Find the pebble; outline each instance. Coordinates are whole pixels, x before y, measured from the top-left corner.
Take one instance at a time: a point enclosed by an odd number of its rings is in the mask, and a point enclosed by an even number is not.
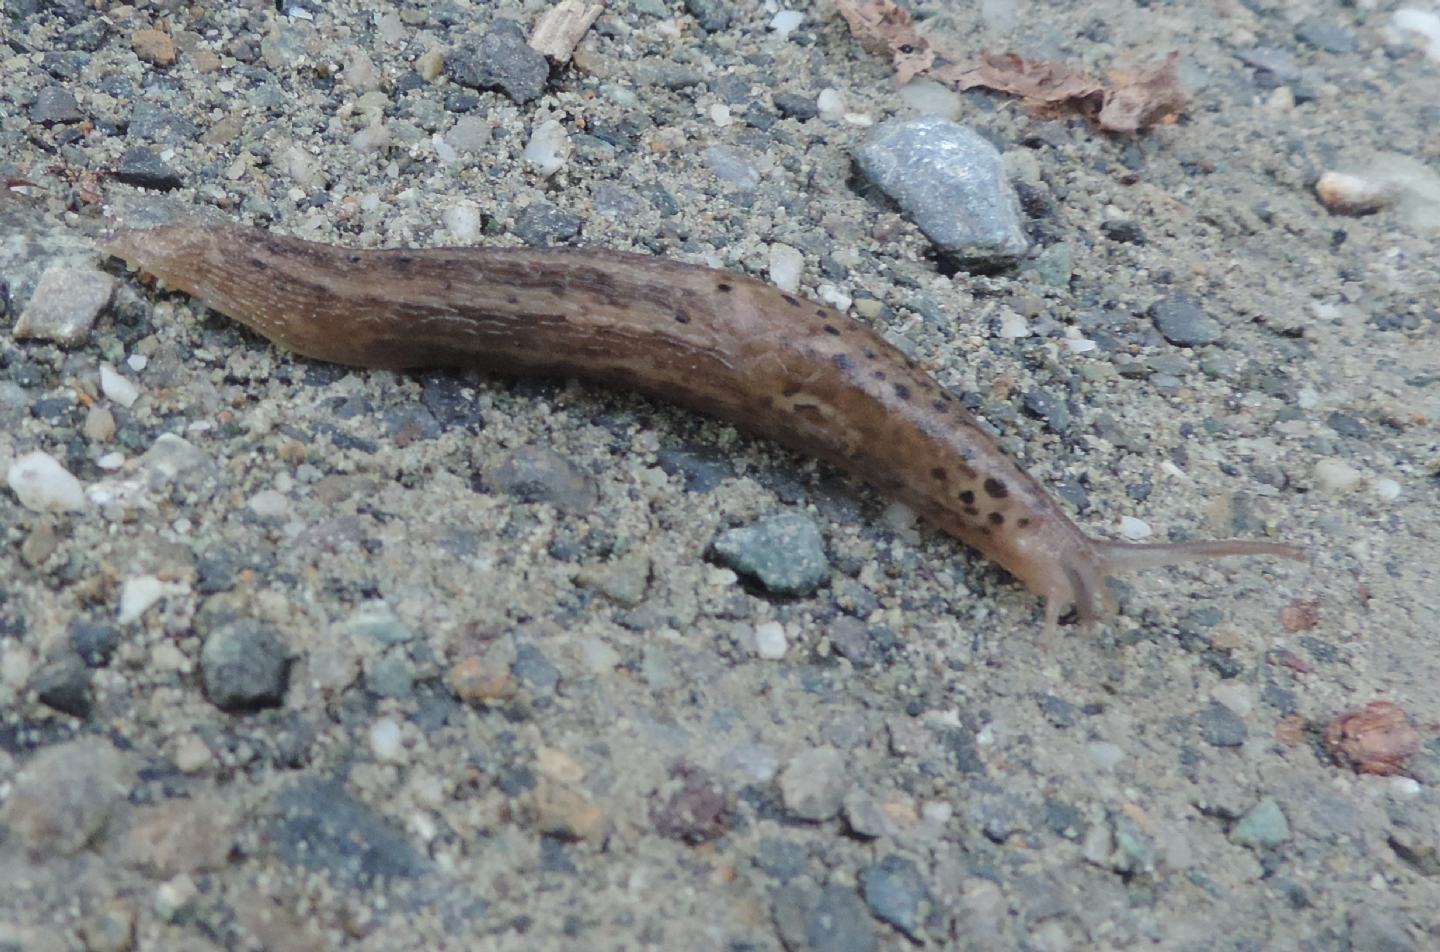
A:
[[[404,751],[402,733],[399,723],[391,718],[382,718],[370,726],[369,733],[369,745],[372,753],[378,761],[389,763],[398,763],[404,760]]]
[[[183,181],[178,173],[149,148],[139,146],[127,150],[121,157],[115,169],[115,178],[119,181],[139,187],[163,191],[168,191],[181,187]]]
[[[35,512],[57,512],[76,511],[86,508],[86,497],[80,482],[49,454],[37,450],[22,455],[12,463],[7,472],[7,483],[22,505]]]
[[[731,0],[684,0],[686,9],[706,33],[720,32],[728,28],[731,22]]]
[[[947,86],[930,79],[916,78],[899,89],[898,96],[909,108],[922,115],[933,116],[952,122],[957,121],[964,111],[964,102],[961,96]]]
[[[69,633],[71,647],[87,666],[94,667],[103,667],[109,663],[121,640],[121,630],[117,625],[105,622],[97,622],[80,620],[72,623]]]
[[[827,87],[818,94],[815,103],[819,117],[828,121],[839,121],[843,119],[848,108],[848,102],[843,92],[832,87]]]
[[[415,671],[408,659],[401,654],[392,653],[366,660],[364,667],[366,688],[381,697],[392,698],[407,698],[414,692],[415,680]]]
[[[802,513],[792,512],[762,519],[748,526],[729,530],[718,536],[713,545],[713,553],[720,563],[743,575],[754,578],[770,593],[783,596],[810,595],[828,580],[830,567],[820,530],[813,519]]]
[[[192,798],[171,799],[137,810],[124,837],[125,863],[143,868],[152,875],[166,877],[217,870],[225,867],[235,839],[235,819],[218,794],[200,793]]]
[[[116,424],[113,414],[108,408],[95,404],[88,409],[82,429],[87,439],[97,443],[105,443],[112,439],[116,432]]]
[[[919,931],[923,923],[922,906],[929,898],[925,878],[912,860],[891,853],[881,858],[879,862],[860,871],[861,894],[875,917],[892,925],[914,941],[920,941]]]
[[[1428,58],[1440,64],[1440,13],[1411,7],[1405,7],[1393,13],[1387,27],[1387,33],[1400,42],[1412,43],[1422,49]]]
[[[1126,757],[1123,747],[1112,742],[1097,741],[1086,744],[1086,755],[1092,765],[1098,770],[1106,772],[1113,772]]]
[[[365,889],[380,880],[404,881],[424,874],[430,863],[415,850],[401,830],[370,806],[354,797],[337,781],[307,776],[281,791],[271,802],[273,817],[268,842],[288,866],[330,874],[340,885]]]
[[[138,462],[138,470],[152,489],[163,489],[177,482],[181,477],[206,471],[210,468],[211,460],[206,452],[178,435],[167,433],[159,436],[141,456]]]
[[[77,654],[70,653],[42,666],[32,675],[29,685],[43,704],[57,711],[83,720],[90,715],[92,708],[90,678],[84,662]]]
[[[187,874],[181,874],[161,884],[155,889],[152,906],[157,916],[162,920],[168,922],[175,922],[183,915],[188,915],[193,905],[199,898],[199,889],[192,877]]]
[[[384,646],[390,646],[404,643],[415,639],[415,632],[397,616],[391,608],[383,602],[373,602],[357,607],[344,624],[344,630],[353,637],[368,639]]]
[[[488,480],[495,490],[509,495],[524,503],[546,503],[568,513],[584,513],[595,505],[599,496],[592,479],[573,463],[547,447],[525,446],[514,451],[489,473]]]
[[[86,341],[98,316],[110,302],[117,282],[109,275],[92,267],[56,265],[45,268],[29,301],[16,322],[13,332],[16,339],[44,339],[65,346],[79,345]]]
[[[754,632],[755,649],[758,657],[767,660],[779,660],[784,658],[788,649],[788,644],[785,630],[782,622],[770,621],[756,625]]]
[[[47,86],[39,92],[29,111],[29,120],[47,126],[80,122],[84,117],[73,94],[62,86]]]
[[[170,33],[156,29],[143,29],[134,32],[131,37],[131,47],[142,61],[161,67],[173,65],[176,60],[176,49],[174,41]]]
[[[187,774],[195,774],[213,765],[214,759],[209,747],[201,737],[193,733],[187,733],[178,740],[173,757],[173,761],[177,769]]]
[[[477,116],[464,116],[444,135],[445,142],[458,152],[465,152],[480,154],[490,147],[492,140],[492,127],[489,121]]]
[[[1247,739],[1248,733],[1244,720],[1232,710],[1213,701],[1195,718],[1202,737],[1210,745],[1219,748],[1241,747]]]
[[[563,168],[572,152],[572,148],[568,132],[558,120],[550,119],[539,124],[534,130],[523,152],[524,160],[544,178],[548,178]]]
[[[761,175],[747,154],[739,148],[723,144],[707,146],[701,153],[702,160],[720,180],[746,191],[755,189],[761,183]]]
[[[783,117],[796,119],[803,122],[815,118],[820,114],[815,97],[805,96],[793,93],[773,93],[772,100],[776,108]]]
[[[530,47],[518,29],[502,26],[506,21],[498,21],[489,32],[458,49],[452,49],[443,59],[444,70],[453,81],[461,85],[480,90],[500,89],[516,103],[522,104],[541,97],[549,76],[549,65],[544,56]]]
[[[991,267],[1013,264],[1030,247],[1023,230],[1019,200],[1006,175],[1001,155],[990,142],[970,128],[935,116],[906,120],[890,120],[878,126],[856,154],[862,175],[895,201],[941,253],[962,265]]]
[[[519,685],[507,666],[496,663],[489,657],[463,657],[446,674],[446,684],[459,700],[472,705],[485,706],[510,700],[518,693]]]
[[[797,10],[780,10],[771,19],[768,25],[770,29],[782,38],[786,38],[804,23],[804,14]]]
[[[804,257],[797,249],[779,242],[770,244],[768,252],[770,282],[783,290],[793,292],[798,290],[800,278],[804,267]]]
[[[1187,292],[1177,292],[1154,303],[1149,310],[1149,314],[1157,330],[1172,344],[1177,346],[1192,347],[1207,345],[1215,342],[1223,336],[1223,327],[1205,313],[1198,301]]]
[[[1313,472],[1314,479],[1319,488],[1330,493],[1342,494],[1353,491],[1360,486],[1364,478],[1361,472],[1348,464],[1339,460],[1326,458],[1316,462]]]
[[[536,785],[531,802],[535,827],[540,833],[569,840],[598,840],[603,838],[610,826],[609,817],[583,791],[546,779]]]
[[[114,901],[102,908],[88,914],[81,924],[80,931],[86,952],[130,952],[134,948],[135,914],[124,902]]]
[[[792,952],[872,952],[876,947],[875,931],[865,905],[853,889],[835,883],[818,890],[811,886],[795,884],[783,887],[776,892],[772,905],[772,916],[783,946]]]
[[[1139,541],[1150,538],[1153,533],[1152,527],[1146,521],[1130,516],[1123,516],[1119,521],[1119,533],[1125,539],[1133,541]]]
[[[826,821],[838,815],[841,810],[850,779],[844,755],[834,747],[826,745],[807,750],[793,757],[781,772],[778,781],[784,805],[789,812],[803,819],[818,822]]]
[[[581,218],[546,202],[535,202],[525,207],[516,215],[513,233],[528,245],[539,247],[560,244],[576,236],[581,228]]]
[[[1274,849],[1290,839],[1291,834],[1287,819],[1277,802],[1272,798],[1267,797],[1259,802],[1242,817],[1231,832],[1232,841],[1241,845],[1261,849]]]
[[[99,378],[102,391],[107,398],[127,409],[133,406],[140,395],[140,391],[137,386],[108,363],[101,363],[99,370]]]
[[[288,649],[278,633],[258,621],[243,619],[221,626],[207,635],[201,652],[200,665],[206,697],[217,707],[228,712],[244,712],[282,705],[287,686],[290,662]]]
[[[1296,38],[1311,46],[1331,53],[1342,54],[1353,52],[1356,47],[1356,38],[1353,32],[1339,25],[1313,19],[1301,22],[1293,31]]]
[[[474,244],[480,237],[482,221],[481,213],[475,205],[465,202],[448,206],[442,213],[442,221],[452,238],[463,244]]]
[[[609,563],[584,567],[576,573],[577,584],[600,591],[615,603],[628,607],[635,607],[644,601],[651,572],[651,560],[644,551],[635,550]]]
[[[1030,336],[1031,330],[1029,323],[1023,315],[1007,310],[1000,315],[996,332],[996,336],[1001,339],[1020,339]]]
[[[27,849],[39,855],[73,855],[88,846],[105,828],[116,805],[124,798],[131,782],[131,771],[124,755],[108,742],[95,736],[54,745],[35,754],[11,780],[8,796],[0,814],[0,823]]]

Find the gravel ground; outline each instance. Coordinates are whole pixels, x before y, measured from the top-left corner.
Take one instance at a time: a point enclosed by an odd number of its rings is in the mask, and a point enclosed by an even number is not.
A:
[[[993,49],[1130,69],[1177,48],[1195,103],[1179,121],[1117,139],[1075,120],[1033,117],[999,93],[898,90],[825,0],[784,15],[753,0],[613,0],[566,66],[546,66],[523,42],[545,4],[500,2],[141,4],[8,0],[0,16],[0,177],[17,180],[0,206],[0,607],[0,949],[629,948],[1421,949],[1440,944],[1440,786],[1436,438],[1440,407],[1440,263],[1424,168],[1440,161],[1440,63],[1392,32],[1389,1],[915,2],[922,30],[962,58]],[[1094,530],[1138,537],[1278,537],[1310,548],[1310,565],[1245,560],[1127,578],[1117,619],[1045,641],[1036,598],[908,513],[822,466],[665,404],[573,383],[464,374],[354,372],[289,357],[181,295],[148,286],[93,249],[106,229],[196,216],[226,217],[349,246],[572,244],[661,254],[776,279],[853,311],[960,391],[1016,456]],[[914,117],[917,103],[969,127],[1002,152],[1029,249],[986,267],[946,253],[866,180],[854,157],[885,120]],[[1388,777],[1338,764],[1322,737],[1334,718],[1381,700],[1408,711],[1421,743]],[[1322,172],[1372,169],[1378,156],[1412,177],[1396,205],[1360,217],[1334,215],[1315,198]]]

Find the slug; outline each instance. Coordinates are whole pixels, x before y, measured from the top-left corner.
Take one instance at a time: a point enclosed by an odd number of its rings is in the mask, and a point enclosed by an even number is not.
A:
[[[660,258],[585,249],[450,248],[358,251],[282,237],[242,225],[181,224],[118,233],[102,249],[305,357],[363,368],[474,367],[511,374],[562,375],[642,392],[682,405],[827,461],[897,498],[945,532],[996,562],[1045,601],[1045,630],[1053,632],[1066,605],[1088,626],[1110,605],[1104,580],[1115,573],[1194,560],[1254,555],[1300,559],[1300,548],[1250,540],[1137,545],[1086,535],[1048,493],[1013,462],[950,392],[867,326],[837,311],[747,277]]]

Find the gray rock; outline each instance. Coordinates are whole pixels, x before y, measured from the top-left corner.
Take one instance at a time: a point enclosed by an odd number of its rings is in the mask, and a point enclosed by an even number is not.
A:
[[[415,634],[413,630],[395,615],[394,611],[382,602],[360,605],[352,614],[345,624],[347,631],[354,636],[370,639],[382,645],[389,646],[413,640]]]
[[[85,118],[74,95],[68,90],[59,86],[49,86],[40,91],[30,109],[29,114],[31,121],[47,126],[77,122]]]
[[[98,316],[109,303],[116,283],[111,276],[94,268],[56,264],[49,267],[43,272],[28,303],[15,324],[14,334],[17,339],[45,339],[67,347],[85,342]]]
[[[685,0],[685,7],[705,32],[715,32],[724,30],[730,25],[731,17],[732,0]]]
[[[838,654],[846,658],[857,667],[870,667],[878,662],[878,653],[871,639],[868,627],[856,618],[842,616],[831,623],[827,633],[832,646]]]
[[[201,651],[201,672],[206,695],[213,705],[225,711],[239,712],[279,706],[283,701],[288,682],[290,659],[287,647],[277,633],[255,620],[243,619],[222,626],[209,633]]]
[[[719,561],[739,573],[756,579],[768,592],[783,596],[804,595],[813,592],[828,580],[829,564],[820,530],[812,519],[800,513],[787,513],[761,520],[751,525],[723,532],[713,544],[714,554]]]
[[[179,188],[183,183],[180,175],[161,159],[156,153],[145,147],[137,147],[126,151],[122,156],[115,170],[115,179],[131,185],[163,191]]]
[[[126,795],[133,776],[125,757],[106,740],[91,737],[49,747],[34,756],[12,780],[8,798],[0,812],[0,823],[30,851],[44,855],[69,855],[79,852],[98,837],[109,822],[115,805]]]
[[[1294,33],[1296,38],[1309,45],[1327,52],[1341,54],[1353,52],[1356,47],[1356,38],[1353,32],[1339,25],[1319,20],[1306,20],[1296,27]]]
[[[1248,733],[1244,721],[1230,709],[1216,702],[1211,702],[1197,718],[1201,735],[1206,742],[1216,747],[1238,747],[1244,744]]]
[[[1278,847],[1290,838],[1290,829],[1287,819],[1276,801],[1268,797],[1259,802],[1242,817],[1231,833],[1231,840],[1238,844],[1251,847],[1268,849]]]
[[[814,952],[871,952],[876,946],[875,932],[865,905],[853,890],[833,884],[820,889],[792,884],[776,891],[772,907],[772,914],[778,934],[786,948],[792,952],[807,950]]]
[[[90,715],[93,703],[91,695],[90,679],[85,664],[77,654],[68,654],[45,664],[32,675],[30,686],[42,703],[51,708],[74,717],[84,719]]]
[[[860,879],[863,898],[875,917],[895,927],[912,939],[919,939],[918,933],[923,923],[922,908],[928,897],[928,889],[924,878],[912,860],[891,853],[875,864],[860,871]]]
[[[407,698],[413,694],[415,683],[415,673],[412,663],[401,653],[388,653],[368,660],[364,667],[366,688],[381,697],[394,698]]]
[[[489,474],[489,481],[495,490],[512,496],[525,503],[546,503],[566,512],[583,513],[593,507],[597,500],[597,491],[590,477],[571,462],[549,448],[531,445],[515,450]]]
[[[452,80],[464,86],[479,89],[499,89],[517,103],[524,103],[542,96],[549,73],[549,66],[544,56],[529,46],[523,35],[497,24],[490,31],[460,48],[452,50],[445,58],[445,70]]]
[[[273,815],[270,840],[283,862],[292,867],[328,874],[336,884],[356,889],[368,888],[380,881],[414,879],[430,870],[430,863],[412,846],[400,828],[357,799],[336,781],[311,777],[303,779],[281,791],[272,801]]]
[[[1173,345],[1189,347],[1208,345],[1223,337],[1223,327],[1208,316],[1192,296],[1184,292],[1177,292],[1154,303],[1148,311],[1156,329]]]
[[[71,625],[69,630],[71,647],[82,661],[90,667],[102,667],[108,664],[120,642],[121,633],[119,627],[107,622],[77,621]]]
[[[779,776],[778,780],[784,805],[790,812],[803,819],[819,822],[831,819],[839,813],[849,782],[844,755],[834,747],[823,746],[804,751],[792,759]]]
[[[725,456],[711,449],[701,448],[695,450],[678,448],[662,448],[657,454],[657,464],[667,475],[674,476],[678,475],[683,478],[686,492],[699,493],[709,492],[734,475],[733,467]]]
[[[133,108],[126,133],[128,138],[145,140],[162,145],[183,145],[191,143],[200,136],[201,128],[183,115],[152,102],[140,101]]]
[[[1023,232],[1019,200],[1005,173],[1000,153],[976,131],[932,115],[916,119],[887,121],[876,128],[855,156],[862,174],[898,204],[941,253],[963,266],[993,267],[1011,264],[1027,251],[1029,244]]]
[[[576,236],[581,229],[582,221],[578,216],[548,203],[538,202],[526,206],[517,213],[513,233],[530,246],[545,246],[562,243]]]
[[[790,93],[775,93],[772,98],[775,106],[782,116],[803,121],[811,120],[818,116],[818,107],[815,96],[809,96]]]
[[[559,671],[545,656],[537,646],[529,642],[519,642],[515,649],[515,659],[511,666],[512,674],[531,689],[541,693],[548,693],[554,691],[559,681]]]
[[[744,150],[723,143],[706,147],[701,154],[703,161],[720,180],[746,191],[752,190],[758,187],[761,181],[761,174]]]
[[[1359,952],[1410,952],[1418,948],[1407,932],[1404,922],[1408,917],[1393,909],[1362,907],[1352,913],[1350,917],[1348,943],[1343,947]]]

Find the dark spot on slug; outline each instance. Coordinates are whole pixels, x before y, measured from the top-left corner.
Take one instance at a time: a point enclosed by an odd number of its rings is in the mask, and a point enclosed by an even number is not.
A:
[[[1008,496],[1008,489],[1004,483],[992,477],[986,479],[984,483],[985,492],[991,497],[999,499]]]
[[[893,387],[895,395],[900,399],[907,402],[911,396],[911,390],[907,385],[900,383],[895,383]]]
[[[269,270],[269,265],[264,261],[257,257],[251,257],[248,262],[253,269],[262,272]]]
[[[1017,527],[1022,528],[1027,528],[1031,523],[1031,519],[1024,517],[1017,519]]]
[[[824,327],[825,332],[833,336],[839,336],[841,332],[838,327],[831,324],[826,324]],[[822,316],[824,312],[820,312]]]
[[[800,306],[800,300],[793,296],[788,294],[783,294],[782,297],[789,305],[796,307]]]
[[[948,407],[943,401],[937,400],[932,403],[932,409],[938,413],[943,414],[948,412]]]
[[[876,370],[871,373],[874,379],[882,381],[886,379],[886,374],[881,370]]]
[[[685,312],[681,311],[674,314],[674,318],[678,323],[685,324],[689,324],[692,320]]]
[[[823,318],[828,317],[827,312],[825,308],[817,308],[815,314],[816,317]]]
[[[963,511],[966,515],[974,517],[979,515],[979,508],[968,505],[963,508]]]
[[[990,523],[996,526],[1004,525],[1005,520],[1004,515],[997,511],[989,513],[988,518]]]
[[[979,528],[980,535],[988,536],[992,535],[992,530],[987,526],[983,526]]]
[[[940,467],[934,467],[931,471],[932,477],[938,481],[943,482],[947,481],[948,475],[944,468]]]
[[[971,490],[968,489],[961,492],[959,497],[962,503],[968,506],[974,504],[975,500],[975,493]]]
[[[865,357],[870,360],[874,360],[877,359],[878,355],[873,349],[867,348],[863,352]]]
[[[728,293],[732,291],[732,285],[725,282],[721,282],[717,284],[717,290],[722,293]]]
[[[832,363],[840,370],[847,371],[853,368],[853,362],[849,356],[843,353],[838,353],[832,356]]]

